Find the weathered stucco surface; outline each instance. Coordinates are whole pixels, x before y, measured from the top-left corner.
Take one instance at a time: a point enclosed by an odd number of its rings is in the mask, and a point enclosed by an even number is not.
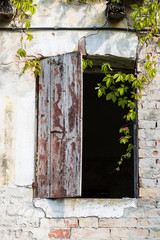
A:
[[[24,75],[19,77],[25,62],[16,57],[16,52],[21,47],[20,38],[22,33],[16,32],[0,31],[0,45],[1,49],[0,62],[0,164],[0,202],[1,206],[0,213],[0,239],[5,240],[25,239],[26,240],[62,239],[81,240],[131,239],[160,239],[160,153],[159,149],[160,145],[160,105],[159,96],[160,86],[159,81],[160,71],[159,56],[160,52],[153,41],[152,47],[145,47],[139,52],[137,65],[139,74],[143,73],[144,57],[144,53],[154,51],[158,62],[157,66],[158,73],[153,82],[144,88],[142,100],[138,103],[139,129],[139,172],[141,180],[140,196],[139,200],[133,199],[112,200],[84,199],[53,200],[41,199],[33,199],[33,195],[31,185],[34,179],[35,144],[36,134],[36,85],[34,76],[31,71],[27,71]],[[23,42],[29,56],[50,56],[70,52],[78,49],[78,44],[85,36],[86,44],[84,47],[87,53],[91,55],[104,55],[108,54],[135,59],[137,53],[138,37],[133,33],[118,31],[33,31],[34,40],[29,43]],[[32,26],[40,27],[45,26],[72,27],[103,26],[106,22],[106,26],[111,26],[106,21],[105,12],[105,2],[91,3],[86,4],[74,3],[69,5],[64,2],[38,0],[37,13],[32,20]],[[114,27],[127,27],[127,18]],[[6,26],[6,23],[0,23],[1,26]]]
[[[1,86],[0,91],[0,96],[9,97],[11,102],[13,102],[14,112],[13,110],[14,119],[12,122],[13,128],[11,134],[14,132],[14,136],[10,136],[14,139],[15,148],[13,145],[7,151],[4,146],[2,150],[2,155],[9,154],[12,160],[6,159],[6,164],[12,168],[8,161],[11,161],[14,169],[8,176],[7,183],[10,183],[20,185],[28,185],[32,183],[34,176],[34,163],[35,121],[35,80],[33,74],[29,72],[22,76],[19,76],[23,68],[24,62],[16,57],[16,52],[21,46],[20,37],[21,39],[21,32],[14,32],[0,31],[1,47],[0,67],[2,73],[0,79]],[[32,31],[34,37],[31,42],[24,41],[24,46],[29,56],[44,56],[44,57],[57,55],[78,50],[78,45],[85,36],[86,44],[86,52],[91,55],[106,55],[110,54],[116,56],[126,57],[134,59],[136,58],[136,52],[138,41],[136,34],[127,32],[113,31]],[[76,27],[85,26],[102,26],[106,23],[105,10],[105,2],[93,4],[94,3],[75,5],[73,4],[69,5],[63,2],[38,1],[37,12],[32,20],[32,27],[37,26],[39,27],[44,26],[48,27],[51,26],[71,26]],[[7,128],[2,122],[1,127],[4,130],[1,133]],[[125,20],[117,26],[125,26]],[[97,12],[101,16],[97,18]],[[0,115],[3,116],[4,112]],[[73,21],[73,17],[76,19]]]
[[[60,218],[73,217],[85,217],[96,216],[99,218],[107,217],[108,218],[113,217],[117,218],[122,217],[124,213],[124,209],[131,208],[137,208],[137,200],[135,199],[129,199],[125,198],[127,199],[115,199],[117,200],[111,199],[73,199],[51,200],[45,199],[39,200],[35,200],[35,206],[40,208],[44,210],[46,214],[46,217],[51,218],[56,218],[62,217]]]
[[[1,64],[0,69],[1,69],[0,82],[1,86],[0,90],[1,102],[2,105],[1,110],[1,130],[0,134],[1,142],[1,166],[3,170],[0,174],[1,178],[0,184],[2,185],[6,184],[27,185],[31,184],[33,179],[34,153],[34,132],[35,110],[35,82],[34,77],[30,74],[20,77],[19,73],[20,75],[22,64],[14,62],[16,63],[5,64]],[[9,46],[12,46],[11,41]]]

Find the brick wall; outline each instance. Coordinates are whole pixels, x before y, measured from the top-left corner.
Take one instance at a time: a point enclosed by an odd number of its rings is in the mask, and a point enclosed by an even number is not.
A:
[[[142,71],[143,73],[144,57],[146,53],[151,54],[152,56],[157,62],[156,69],[157,67],[157,74],[155,78],[148,84],[147,83],[142,92],[143,96],[141,100],[139,101],[138,106],[139,137],[139,167],[140,187],[141,185],[140,192],[140,197],[147,198],[149,197],[155,199],[160,197],[160,163],[159,165],[160,157],[160,127],[159,123],[160,115],[160,93],[159,95],[160,87],[160,70],[159,53],[159,49],[157,45],[158,38],[154,38],[151,45],[147,46],[145,45],[141,50],[139,54],[138,65],[138,70],[140,75]]]
[[[41,208],[35,208],[32,204],[32,189],[21,187],[1,187],[0,192],[0,202],[1,206],[0,211],[0,240],[17,240],[15,239],[23,240],[62,240],[74,240],[78,239],[83,240],[91,239],[89,240],[124,239],[160,239],[160,202],[157,197],[138,198],[137,208],[129,207],[125,209],[122,217],[116,218],[100,218],[95,216],[91,217],[84,217],[58,218],[46,217],[45,211]]]

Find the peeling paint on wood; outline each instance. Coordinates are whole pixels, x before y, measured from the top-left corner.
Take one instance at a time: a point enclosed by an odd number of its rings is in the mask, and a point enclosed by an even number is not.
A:
[[[41,197],[49,197],[49,175],[50,155],[50,133],[49,129],[50,125],[50,59],[46,59],[43,61],[41,61],[42,71],[39,84],[39,103],[38,124],[38,171],[37,175],[38,189],[38,196]]]
[[[39,162],[38,167],[38,197],[62,198],[65,197],[75,197],[81,195],[81,169],[82,147],[82,83],[81,54],[78,52],[71,53],[42,60],[42,72],[40,80],[39,106],[38,141]]]

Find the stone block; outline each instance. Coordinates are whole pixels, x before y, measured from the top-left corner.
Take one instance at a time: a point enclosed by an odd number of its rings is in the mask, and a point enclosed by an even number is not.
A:
[[[82,240],[82,239],[89,240],[87,239],[92,240],[90,239],[95,240],[104,240],[108,238],[109,238],[110,234],[110,233],[109,229],[103,228],[97,229],[89,228],[85,229],[81,228],[76,229],[76,227],[74,230],[74,227],[71,231],[71,240],[79,239]]]
[[[16,217],[16,225],[20,227],[18,228],[22,228],[21,229],[28,227],[26,228],[36,228],[40,227],[40,220],[37,216],[37,218],[31,217],[33,218]]]
[[[116,238],[120,237],[122,239],[143,239],[143,240],[147,238],[148,238],[149,231],[144,229],[124,229],[121,228],[117,229],[111,229],[111,236],[112,238]]]
[[[138,138],[141,140],[156,141],[160,140],[160,129],[158,128],[152,129],[148,129],[142,128],[144,129],[139,129],[138,134]]]
[[[78,227],[78,219],[76,218],[67,218],[63,219],[42,219],[40,225],[43,228],[69,228],[74,227],[74,228]]]
[[[154,188],[155,189],[151,188],[140,188],[139,195],[141,197],[160,197],[160,189]]]
[[[141,178],[142,182],[142,187],[145,188],[156,188],[157,186],[157,184],[156,179],[149,179]]]
[[[135,227],[137,226],[137,219],[131,218],[129,219],[125,218],[121,218],[117,219],[115,218],[109,219],[103,218],[105,219],[100,219],[99,222],[99,227],[102,228],[100,227],[107,228],[124,228],[122,227],[126,228]]]
[[[89,217],[87,218],[79,218],[79,227],[84,228],[98,228],[98,218],[94,217]]]
[[[143,207],[139,207],[136,209],[131,208],[125,209],[124,214],[124,216],[123,217],[128,219],[130,218],[134,219],[132,218],[138,218],[136,219],[140,218],[144,218],[145,216],[145,212]]]
[[[152,239],[154,238],[155,240],[155,238],[160,239],[160,231],[158,230],[159,231],[155,231],[151,230],[150,233],[149,237]]]
[[[156,162],[157,158],[155,157],[151,158],[140,158],[139,161],[139,166],[142,172],[142,173],[146,171],[150,171],[151,167],[153,170],[155,167],[155,169],[157,168],[157,164]],[[152,173],[152,172],[150,172],[149,174],[151,177]]]
[[[155,208],[156,209],[151,209],[147,208],[149,209],[145,209],[145,216],[148,218],[157,218],[158,220],[160,213],[159,215],[159,210]]]
[[[154,140],[147,140],[146,138],[145,144],[146,142],[146,147],[155,148],[156,146],[156,141]]]
[[[145,101],[141,104],[143,105],[143,109],[155,109],[156,107],[156,102],[154,101]]]
[[[147,218],[139,218],[138,221],[138,225],[137,223],[138,228],[148,228],[149,226]]]
[[[152,121],[142,120],[140,122],[139,120],[138,126],[139,124],[139,128],[143,128],[152,129],[153,128],[154,129],[156,125],[156,122],[151,120]]]
[[[160,230],[160,219],[156,218],[149,218],[148,220],[148,224],[149,228],[156,228]]]
[[[141,168],[141,177],[143,178],[150,179],[148,178],[155,179],[159,176],[159,167],[158,166],[154,168],[150,167],[151,168]]]

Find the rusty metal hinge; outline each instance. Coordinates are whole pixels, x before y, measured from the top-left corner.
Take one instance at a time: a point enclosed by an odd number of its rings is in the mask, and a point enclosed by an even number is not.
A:
[[[142,180],[140,176],[138,182],[136,182],[136,189],[138,189],[142,187]]]
[[[38,183],[37,182],[33,182],[32,185],[32,186],[33,189],[37,189],[38,187]]]

